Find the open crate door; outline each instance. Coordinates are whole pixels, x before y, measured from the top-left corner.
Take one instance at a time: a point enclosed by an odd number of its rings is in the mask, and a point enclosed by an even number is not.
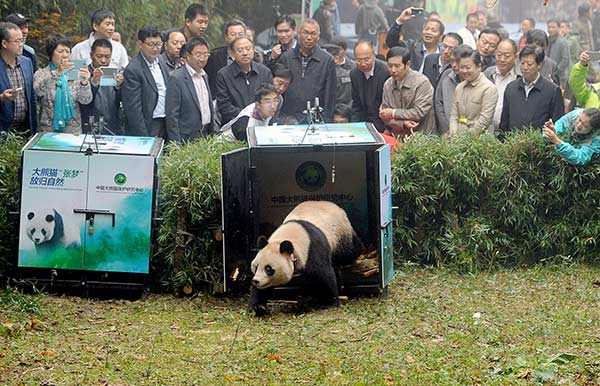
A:
[[[379,239],[379,255],[381,258],[380,267],[381,265],[381,287],[385,289],[392,280],[394,275],[393,260],[392,208],[391,185],[392,176],[391,171],[391,160],[390,145],[385,145],[377,150],[377,184],[379,188],[379,201],[378,205],[380,222]]]
[[[249,149],[245,148],[226,153],[221,156],[222,176],[222,210],[223,244],[224,292],[235,292],[244,288],[248,282],[247,274],[249,271],[249,258],[248,254],[251,249],[251,243],[249,239],[251,224],[250,213],[251,209],[249,171]]]

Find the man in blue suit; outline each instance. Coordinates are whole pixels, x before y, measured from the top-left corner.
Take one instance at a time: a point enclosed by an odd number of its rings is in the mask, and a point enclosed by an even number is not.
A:
[[[23,56],[24,39],[20,28],[13,23],[3,22],[0,27],[0,131],[14,131],[35,133],[37,126],[35,97],[33,87],[33,66],[30,60]]]
[[[204,68],[210,55],[206,40],[201,37],[193,37],[182,47],[181,56],[186,58],[186,64],[174,72],[168,82],[166,98],[166,108],[167,114],[166,119],[168,140],[180,142],[190,141],[200,137],[206,137],[214,132],[214,115],[212,99],[207,76]]]

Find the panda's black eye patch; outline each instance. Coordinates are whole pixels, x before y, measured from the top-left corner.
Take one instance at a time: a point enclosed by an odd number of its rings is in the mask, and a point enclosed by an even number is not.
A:
[[[27,215],[27,219],[30,220],[32,220],[34,218],[35,214],[33,212],[29,212]]]
[[[268,266],[265,266],[265,273],[269,276],[273,276],[275,272],[275,271],[270,265],[266,265]]]
[[[31,234],[33,235],[36,231],[35,227],[34,229],[33,227],[30,231]]]
[[[45,219],[46,219],[47,222],[53,222],[54,220],[54,216],[52,215],[47,215]]]
[[[46,236],[46,232],[47,233],[45,229],[42,229],[41,232],[44,236]]]

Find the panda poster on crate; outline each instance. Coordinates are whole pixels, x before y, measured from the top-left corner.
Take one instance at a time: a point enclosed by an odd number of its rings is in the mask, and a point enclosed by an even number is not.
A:
[[[82,269],[82,259],[83,249],[82,245],[84,218],[74,213],[73,208],[85,207],[87,180],[87,163],[82,155],[77,153],[53,153],[50,158],[48,152],[29,152],[24,159],[23,170],[19,252],[19,267]]]
[[[154,160],[150,157],[110,154],[97,154],[90,157],[78,152],[55,152],[26,150],[23,159],[21,222],[18,267],[63,269],[136,273],[148,273],[151,244],[151,229],[153,198]],[[89,216],[91,212],[95,212],[92,223]]]

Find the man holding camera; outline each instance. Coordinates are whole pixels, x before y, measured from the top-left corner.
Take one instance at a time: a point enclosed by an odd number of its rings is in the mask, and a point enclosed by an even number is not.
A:
[[[275,64],[279,62],[281,55],[289,49],[295,49],[297,42],[295,35],[296,29],[296,22],[290,15],[282,15],[275,20],[274,26],[278,42],[269,50],[265,53],[264,60],[264,64],[272,70]]]
[[[422,73],[425,58],[431,54],[440,53],[438,44],[441,37],[444,33],[445,28],[443,24],[440,20],[434,19],[427,20],[423,26],[421,34],[421,39],[416,41],[412,39],[404,40],[400,40],[400,36],[404,34],[403,25],[410,20],[423,13],[423,8],[417,8],[409,7],[402,11],[402,12],[388,32],[386,38],[386,45],[391,48],[395,46],[407,47],[410,51],[411,55],[411,69]]]

